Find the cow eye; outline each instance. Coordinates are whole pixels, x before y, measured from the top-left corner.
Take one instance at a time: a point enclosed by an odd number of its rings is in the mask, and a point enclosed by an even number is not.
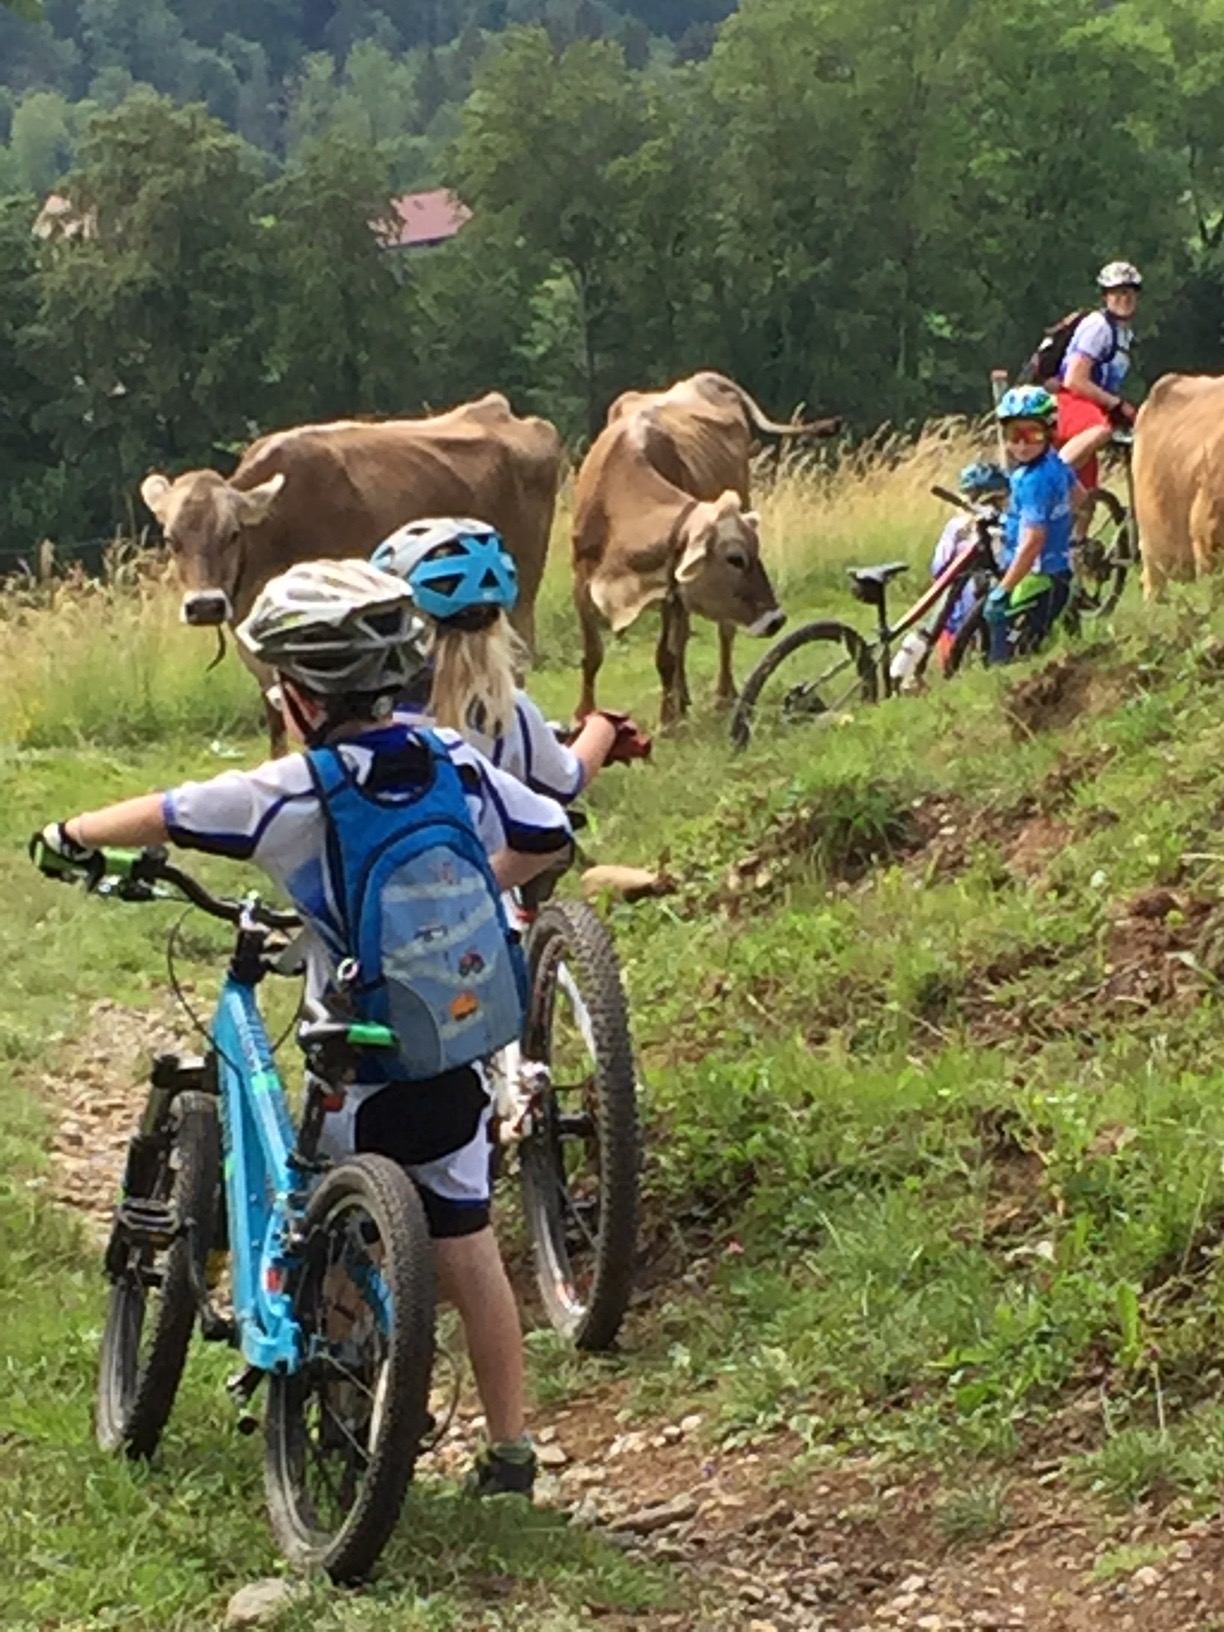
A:
[[[728,551],[726,558],[729,565],[738,570],[746,570],[748,566],[748,559],[744,551],[737,548]]]

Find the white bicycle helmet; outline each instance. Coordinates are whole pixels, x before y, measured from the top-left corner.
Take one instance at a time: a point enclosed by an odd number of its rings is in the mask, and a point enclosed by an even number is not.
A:
[[[408,587],[399,579],[360,560],[301,562],[269,582],[235,633],[253,657],[292,678],[319,696],[389,695],[400,691],[425,664],[422,623],[414,614]]]
[[[1139,289],[1142,285],[1142,276],[1139,271],[1132,263],[1122,260],[1115,260],[1103,266],[1098,274],[1097,281],[1102,291],[1107,291],[1125,288]]]

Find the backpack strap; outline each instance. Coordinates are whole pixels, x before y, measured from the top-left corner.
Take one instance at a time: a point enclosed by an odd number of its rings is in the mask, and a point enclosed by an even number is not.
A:
[[[339,919],[339,926],[346,939],[351,939],[347,892],[342,850],[331,804],[333,797],[351,783],[351,775],[338,748],[325,747],[307,750],[304,756],[325,825],[326,868],[333,904]]]

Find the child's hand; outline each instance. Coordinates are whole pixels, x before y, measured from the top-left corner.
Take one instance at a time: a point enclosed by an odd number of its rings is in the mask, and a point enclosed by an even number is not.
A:
[[[986,599],[983,611],[983,617],[988,624],[994,625],[1006,623],[1009,615],[1010,591],[1001,585],[997,585],[990,592]]]
[[[651,756],[653,745],[651,737],[628,715],[600,709],[601,714],[615,727],[616,735],[613,745],[606,757],[606,764],[623,763],[635,759],[646,759]]]
[[[65,881],[72,881],[83,875],[88,889],[94,889],[105,874],[105,860],[101,852],[80,844],[68,835],[63,822],[53,822],[31,836],[28,848],[31,859],[45,876]]]

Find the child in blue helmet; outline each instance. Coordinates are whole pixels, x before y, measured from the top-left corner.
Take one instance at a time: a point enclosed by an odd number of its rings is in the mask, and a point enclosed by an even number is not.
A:
[[[1009,480],[1007,473],[998,464],[978,460],[964,467],[958,479],[958,491],[972,503],[995,505],[1002,512],[1008,500]],[[931,556],[930,571],[932,580],[938,579],[967,547],[976,541],[977,520],[959,511],[946,524]],[[938,644],[940,662],[946,662],[957,633],[962,626],[974,602],[975,591],[972,583],[967,582],[950,614]]]
[[[988,595],[983,615],[991,627],[991,663],[1006,662],[1016,653],[1015,631],[1025,650],[1034,650],[1043,642],[1068,602],[1072,580],[1071,553],[1074,514],[1086,499],[1075,472],[1060,458],[1053,445],[1058,409],[1054,397],[1041,386],[1023,385],[1005,392],[996,409],[1013,469],[1010,480],[1011,499],[1005,533],[1005,569],[999,583]]]
[[[627,716],[600,711],[589,716],[569,746],[561,743],[532,699],[516,684],[525,656],[507,617],[517,598],[516,566],[495,528],[468,518],[438,518],[413,521],[398,529],[375,550],[371,562],[405,580],[428,626],[431,649],[428,687],[405,699],[440,724],[459,731],[498,767],[552,798],[568,804],[588,785],[605,763],[649,756],[650,741]]]

